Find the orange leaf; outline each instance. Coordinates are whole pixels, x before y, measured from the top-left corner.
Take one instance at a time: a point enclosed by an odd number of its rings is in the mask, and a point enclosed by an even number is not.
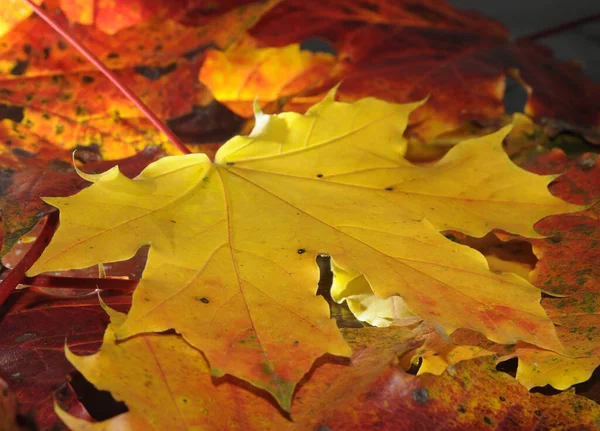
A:
[[[321,0],[292,0],[280,4],[267,13],[249,32],[264,47],[282,47],[316,38],[328,41],[337,53],[337,62],[330,72],[322,87],[312,88],[300,98],[291,100],[284,109],[303,111],[321,97],[324,90],[341,81],[340,92],[342,101],[353,101],[370,95],[393,102],[411,102],[429,96],[429,102],[416,112],[411,121],[413,132],[426,140],[458,127],[464,121],[497,119],[504,112],[503,99],[507,72],[521,81],[530,95],[524,112],[535,117],[549,117],[566,122],[592,138],[600,138],[600,86],[585,77],[575,64],[556,61],[547,48],[526,41],[512,42],[504,28],[499,23],[470,11],[454,10],[446,1],[426,0],[417,2],[404,0],[325,2]]]

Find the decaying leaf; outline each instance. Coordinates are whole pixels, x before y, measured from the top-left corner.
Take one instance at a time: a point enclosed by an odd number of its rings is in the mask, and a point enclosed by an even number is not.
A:
[[[548,291],[568,297],[546,298],[542,303],[552,321],[556,324],[559,337],[572,356],[566,357],[522,343],[517,345],[514,353],[507,357],[515,356],[519,358],[517,377],[527,388],[549,385],[561,390],[589,379],[593,372],[600,364],[600,331],[599,327],[600,285],[597,270],[599,256],[597,242],[600,232],[598,220],[600,205],[595,203],[585,211],[548,217],[536,224],[536,228],[548,238],[529,240],[539,260],[530,276],[533,283]],[[549,188],[554,194],[572,202],[587,204],[597,202],[600,197],[600,169],[597,164],[597,155],[588,153],[570,162],[565,153],[557,149],[527,165],[528,169],[539,172],[565,172]]]
[[[326,357],[312,370],[310,378],[300,386],[295,396],[290,419],[284,417],[274,406],[233,380],[211,381],[209,367],[200,353],[174,334],[141,334],[121,342],[116,342],[114,330],[126,319],[124,315],[108,309],[112,322],[108,329],[100,352],[91,356],[77,356],[67,352],[71,362],[96,386],[108,390],[116,397],[125,401],[129,408],[128,412],[103,422],[93,423],[73,416],[57,408],[58,414],[72,430],[125,430],[147,428],[160,429],[166,427],[176,429],[199,427],[209,430],[227,429],[279,429],[296,430],[333,429],[341,431],[392,425],[404,429],[432,429],[442,424],[449,428],[471,430],[488,426],[511,430],[547,430],[575,426],[582,430],[592,430],[600,417],[600,409],[593,402],[568,392],[557,397],[547,397],[529,393],[511,377],[495,370],[493,360],[482,358],[457,365],[453,373],[438,377],[427,375],[416,377],[405,373],[397,364],[396,357],[413,348],[418,342],[407,329],[395,328],[344,329],[343,334],[355,353],[349,362]]]
[[[519,276],[491,273],[479,252],[449,241],[437,231],[451,229],[480,237],[494,227],[523,235],[538,236],[531,225],[545,215],[579,209],[548,194],[546,186],[554,176],[538,176],[516,168],[502,150],[505,131],[459,144],[434,166],[417,168],[402,158],[399,143],[410,113],[418,104],[396,105],[370,98],[351,104],[333,101],[333,92],[304,116],[292,113],[269,116],[257,112],[257,124],[250,136],[233,138],[218,151],[214,166],[203,154],[164,158],[150,165],[132,181],[115,169],[96,175],[84,176],[95,183],[74,197],[46,199],[61,210],[61,227],[30,273],[85,267],[101,262],[129,259],[143,245],[151,245],[146,268],[126,321],[115,333],[118,340],[139,334],[173,329],[206,355],[214,375],[232,374],[270,392],[285,409],[289,409],[294,387],[316,358],[325,353],[347,356],[351,353],[337,330],[324,301],[314,296],[318,277],[314,261],[316,253],[329,253],[341,268],[362,272],[378,297],[402,296],[409,309],[448,335],[460,328],[475,329],[497,343],[513,343],[519,340],[562,352],[554,327],[539,304],[540,292]]]

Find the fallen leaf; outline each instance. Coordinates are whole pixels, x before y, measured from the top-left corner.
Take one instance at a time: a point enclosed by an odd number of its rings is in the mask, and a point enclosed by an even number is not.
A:
[[[516,378],[529,389],[533,387],[549,385],[560,390],[564,390],[575,384],[587,381],[595,370],[600,364],[600,329],[598,325],[600,321],[600,292],[586,292],[565,298],[548,298],[544,300],[543,304],[549,316],[557,325],[557,330],[559,337],[573,357],[568,357],[560,355],[522,343],[517,344],[514,354],[508,357],[515,356],[519,358],[519,364]]]
[[[172,334],[141,334],[118,343],[114,333],[125,321],[125,315],[104,307],[112,322],[107,329],[100,352],[90,356],[77,356],[67,348],[67,358],[90,382],[100,389],[110,391],[115,399],[125,402],[129,411],[108,421],[95,424],[73,417],[57,408],[57,413],[70,428],[75,430],[98,429],[114,430],[129,429],[187,429],[196,427],[203,429],[222,429],[223,425],[230,429],[249,430],[270,427],[277,429],[287,422],[278,409],[269,402],[243,387],[229,381],[213,382],[208,364],[202,353],[189,345],[180,336]]]
[[[204,155],[170,156],[150,165],[132,181],[115,169],[87,178],[95,183],[74,197],[46,199],[61,210],[61,226],[30,274],[88,266],[102,262],[129,259],[142,245],[151,245],[146,269],[134,295],[132,310],[115,335],[120,340],[142,333],[173,329],[206,355],[214,375],[232,374],[270,392],[285,409],[289,408],[294,387],[316,358],[326,353],[347,356],[351,353],[331,319],[325,301],[314,296],[318,277],[314,259],[319,252],[331,255],[341,267],[363,273],[378,296],[401,295],[410,309],[447,335],[462,327],[479,331],[498,344],[524,340],[549,349],[563,351],[553,326],[540,305],[540,291],[516,275],[491,273],[480,253],[447,240],[437,230],[456,229],[472,235],[483,235],[493,227],[536,237],[532,224],[544,215],[580,209],[548,194],[546,184],[554,178],[538,176],[516,168],[501,149],[505,131],[459,144],[433,167],[415,167],[400,157],[398,145],[410,112],[419,104],[396,105],[370,98],[353,104],[334,102],[333,93],[303,116],[293,113],[270,116],[257,113],[257,125],[250,136],[233,138],[218,151],[215,166]]]
[[[209,88],[215,98],[226,105],[238,115],[251,117],[253,113],[252,103],[256,100],[262,108],[281,97],[293,96],[314,86],[319,87],[319,84],[328,73],[335,60],[334,55],[323,53],[314,53],[300,49],[300,44],[294,44],[281,48],[256,48],[256,44],[250,39],[245,39],[240,43],[233,46],[225,52],[210,49],[202,66],[199,78],[201,82]]]
[[[100,147],[99,151],[105,158],[120,158],[132,155],[149,144],[163,145],[168,152],[177,153],[163,134],[159,133],[145,116],[115,86],[43,21],[36,18],[30,18],[20,23],[7,35],[0,39],[0,120],[4,120],[0,128],[0,139],[11,143],[12,148],[49,147],[73,149],[78,146],[95,145]],[[94,28],[76,25],[69,27],[69,32],[93,53],[161,119],[176,119],[195,110],[197,106],[207,106],[213,100],[206,88],[197,82],[198,69],[203,59],[203,53],[210,45],[225,48],[245,35],[245,30],[273,5],[273,1],[259,4],[241,5],[214,15],[212,20],[199,27],[187,27],[173,20],[153,19],[144,21],[113,36],[109,36]],[[68,24],[66,18],[58,12],[52,16],[64,29]],[[79,3],[68,2],[74,7]]]
[[[40,429],[50,429],[60,422],[53,411],[52,404],[53,397],[72,413],[82,414],[86,410],[75,400],[75,404],[63,404],[63,398],[70,393],[65,378],[73,369],[64,356],[65,338],[73,350],[80,354],[90,354],[95,352],[101,344],[102,337],[107,321],[106,314],[99,305],[96,293],[82,297],[58,298],[34,289],[16,291],[0,310],[0,329],[3,335],[0,345],[0,377],[8,382],[19,403],[21,412],[31,414],[32,418]],[[128,308],[130,303],[131,295],[103,293],[104,298],[111,306],[121,310]]]
[[[392,354],[401,355],[410,345],[410,337],[396,328],[343,330],[356,353],[350,365],[324,364],[313,373],[310,380],[297,391],[292,413],[295,424],[287,429],[313,430],[318,429],[344,430],[365,429],[433,429],[444,427],[448,429],[477,430],[486,428],[512,430],[595,429],[600,419],[600,409],[596,403],[569,392],[550,397],[538,394],[531,394],[511,377],[495,370],[494,358],[478,358],[457,364],[453,372],[438,376],[427,374],[416,377],[405,373],[397,364]],[[370,339],[370,343],[357,346],[351,338],[367,331],[367,335],[362,335],[363,339]]]
[[[4,256],[15,245],[19,238],[31,231],[35,225],[53,209],[39,198],[42,196],[67,196],[75,193],[90,184],[77,175],[71,162],[65,162],[63,153],[62,158],[57,158],[50,160],[26,157],[17,158],[20,164],[4,162],[0,168],[1,185],[0,190],[0,203],[2,207],[2,230],[0,234],[2,241],[2,248],[0,256]],[[160,158],[164,155],[164,151],[157,147],[147,147],[144,151],[132,157],[126,159],[89,163],[85,165],[84,170],[89,173],[103,171],[113,166],[119,165],[123,173],[130,177],[136,176],[147,164]]]
[[[493,360],[482,358],[457,365],[455,372],[438,378],[431,376],[412,377],[397,366],[395,357],[411,349],[417,342],[409,331],[399,328],[376,329],[370,328],[343,330],[344,336],[355,352],[350,362],[325,357],[312,371],[309,379],[302,384],[295,395],[290,421],[275,407],[234,379],[212,380],[209,367],[202,354],[174,334],[141,334],[121,342],[116,342],[115,331],[125,320],[125,316],[106,308],[111,317],[101,350],[92,356],[78,356],[67,351],[70,361],[97,387],[109,391],[127,404],[130,411],[105,421],[94,423],[76,417],[57,408],[56,412],[72,430],[125,430],[143,428],[178,428],[201,427],[208,430],[221,429],[225,423],[229,429],[266,429],[313,430],[319,428],[342,430],[378,426],[431,429],[442,423],[465,429],[473,429],[500,424],[507,430],[547,430],[570,426],[591,430],[600,417],[600,411],[594,403],[572,393],[551,397],[530,394],[511,377],[494,369]]]
[[[600,363],[600,335],[598,327],[598,315],[600,288],[597,264],[599,257],[597,244],[600,233],[598,219],[600,206],[596,203],[583,212],[551,216],[537,223],[536,228],[548,237],[544,239],[529,239],[539,260],[530,275],[533,283],[547,291],[568,297],[546,298],[542,303],[549,316],[557,326],[557,332],[570,357],[564,356],[523,343],[517,344],[515,351],[506,357],[519,357],[517,377],[527,388],[549,385],[561,390],[588,380]],[[556,149],[531,161],[526,167],[535,172],[565,172],[550,185],[550,189],[554,194],[572,202],[587,204],[597,201],[600,197],[600,170],[597,165],[598,155],[588,152],[570,161],[563,151]]]
[[[412,102],[429,96],[429,101],[411,117],[411,132],[425,141],[458,127],[468,120],[494,120],[504,113],[503,99],[507,74],[522,82],[529,96],[524,112],[538,119],[550,117],[596,141],[600,135],[600,86],[588,79],[574,63],[557,61],[549,49],[526,40],[512,41],[504,27],[496,21],[473,12],[456,10],[444,1],[366,1],[358,0],[334,3],[317,0],[296,0],[281,3],[268,12],[249,31],[250,35],[260,42],[262,48],[285,50],[287,45],[317,39],[326,40],[337,54],[337,61],[326,78],[321,77],[322,86],[309,87],[284,106],[285,110],[303,111],[321,97],[325,90],[341,81],[340,100],[353,101],[368,96],[378,97],[392,102]],[[219,90],[212,88],[217,98],[247,75],[243,69],[221,82]],[[235,62],[235,54],[224,53],[231,56],[230,62]]]
[[[547,236],[545,239],[531,240],[534,252],[539,260],[531,276],[534,284],[548,291],[559,294],[571,294],[589,291],[600,292],[599,284],[600,272],[597,263],[600,259],[600,249],[597,244],[600,239],[600,230],[598,220],[600,216],[600,206],[597,202],[585,211],[573,214],[550,217],[540,221],[536,226],[539,232]],[[523,167],[534,172],[547,173],[565,173],[549,186],[553,194],[571,202],[590,205],[600,199],[600,168],[597,154],[591,153],[583,154],[573,161],[569,161],[564,151],[556,149],[548,154],[538,158]]]

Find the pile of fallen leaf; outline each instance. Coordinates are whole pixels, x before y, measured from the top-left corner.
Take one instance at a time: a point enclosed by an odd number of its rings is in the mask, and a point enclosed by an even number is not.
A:
[[[600,142],[600,89],[573,64],[558,62],[547,49],[528,40],[512,41],[501,25],[475,13],[456,10],[440,0],[322,2],[312,0],[207,2],[130,0],[124,2],[39,0],[47,14],[94,53],[194,151],[183,156],[110,81],[19,0],[10,0],[0,13],[0,197],[2,204],[0,310],[0,426],[7,430],[70,428],[79,430],[214,429],[434,429],[594,429],[600,425],[597,367],[600,363],[600,271],[598,267],[600,169],[593,145]],[[518,80],[530,94],[523,114],[505,115],[503,101],[507,73]],[[323,53],[304,49],[307,41],[327,47]]]

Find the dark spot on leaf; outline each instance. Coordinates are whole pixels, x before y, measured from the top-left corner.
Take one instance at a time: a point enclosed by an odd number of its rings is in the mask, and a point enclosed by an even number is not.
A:
[[[457,409],[457,413],[458,412],[462,414],[466,413],[466,410],[464,406],[460,405],[459,406]]]
[[[34,93],[30,92],[25,95],[25,99],[28,103],[29,102],[34,98]]]
[[[84,84],[90,84],[94,82],[95,80],[94,78],[90,76],[85,75],[81,77],[81,82]]]
[[[299,345],[299,341],[297,340],[295,341],[294,342],[294,346],[295,346]]]
[[[64,131],[64,125],[62,124],[56,124],[54,130],[55,134],[58,135],[62,134]]]
[[[119,58],[120,55],[117,53],[112,52],[107,54],[107,59],[114,59]]]
[[[134,72],[145,77],[146,78],[153,81],[159,80],[161,77],[166,75],[174,71],[177,67],[177,63],[172,63],[164,67],[136,66],[134,68]]]
[[[14,93],[10,90],[5,88],[0,88],[0,96],[8,96]]]
[[[27,69],[29,65],[29,61],[17,60],[17,61],[14,66],[13,66],[9,72],[10,75],[19,76],[24,74]]]
[[[58,41],[57,46],[59,50],[63,51],[67,49],[68,49],[68,44],[62,39]]]
[[[317,178],[322,178],[323,176],[323,174],[317,174],[317,176],[316,174]]]
[[[298,249],[297,252],[298,254],[302,254],[306,252],[306,250],[302,248]]]
[[[171,223],[176,223],[176,221],[174,220],[170,220]]]
[[[35,154],[21,148],[13,148],[11,151],[14,156],[25,158],[31,158],[35,157]]]
[[[233,162],[226,162],[226,165],[229,166],[233,166],[236,164]]]
[[[87,114],[87,110],[83,107],[79,105],[77,105],[75,114],[77,115],[75,116],[83,116]]]
[[[44,47],[43,49],[44,59],[48,59],[50,57],[51,49],[50,47]]]
[[[500,401],[505,402],[506,400],[507,399],[503,396],[501,396],[499,397]]]
[[[535,409],[534,414],[540,417],[542,416],[542,412],[540,410],[536,410]]]
[[[4,104],[0,104],[0,120],[9,119],[15,122],[20,123],[24,118],[24,108],[20,106],[12,106]]]
[[[421,404],[424,404],[428,402],[429,396],[428,391],[424,388],[422,387],[415,390],[412,395],[413,396],[413,400]]]
[[[30,44],[25,44],[23,47],[23,52],[30,56],[32,49]]]
[[[386,187],[385,190],[388,191],[393,191],[393,187]]]
[[[560,243],[562,239],[560,236],[553,236],[547,239],[553,243]]]
[[[210,42],[198,46],[198,47],[192,49],[183,54],[184,58],[185,58],[189,61],[193,61],[196,59],[208,49],[217,49],[218,47],[214,42]]]
[[[196,296],[195,298],[194,296],[194,299],[205,304],[206,304],[210,303],[209,299],[208,299],[205,297],[200,297]]]
[[[484,415],[483,420],[486,424],[491,426],[492,425],[492,421],[489,417],[485,416]]]
[[[73,98],[73,94],[71,93],[67,93],[67,92],[59,95],[59,99],[64,101],[68,101],[72,99]]]

